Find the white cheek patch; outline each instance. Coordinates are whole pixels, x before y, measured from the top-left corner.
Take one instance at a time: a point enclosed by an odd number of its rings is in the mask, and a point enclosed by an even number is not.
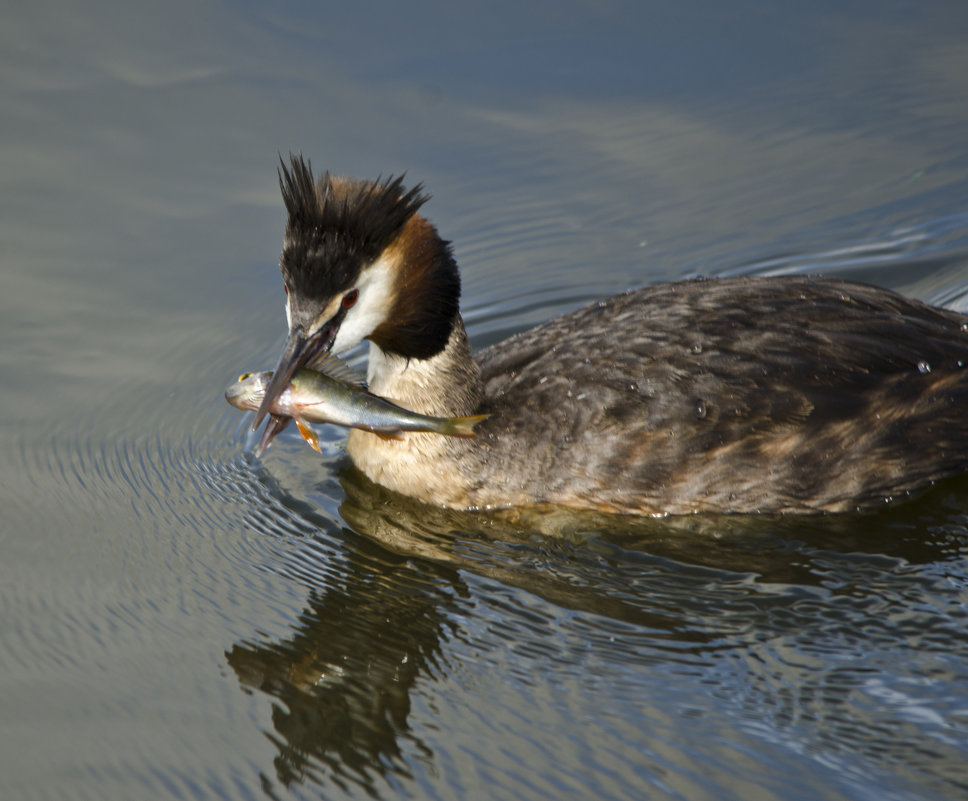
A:
[[[292,329],[292,320],[290,304],[290,298],[287,292],[285,307],[286,315],[288,330],[291,331]]]
[[[372,333],[382,323],[388,318],[393,304],[394,275],[397,269],[397,259],[384,256],[365,268],[356,287],[360,291],[356,304],[348,310],[332,346],[333,353],[341,353],[355,346]]]

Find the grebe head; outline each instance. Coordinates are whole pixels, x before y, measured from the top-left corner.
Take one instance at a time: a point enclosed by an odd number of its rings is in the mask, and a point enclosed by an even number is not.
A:
[[[372,182],[333,177],[327,172],[315,181],[310,164],[298,156],[290,156],[289,168],[282,162],[278,173],[288,218],[280,264],[286,295],[286,310],[289,332],[280,360],[252,426],[256,429],[295,371],[330,350],[341,353],[367,338],[385,352],[422,360],[438,354],[446,345],[458,313],[459,276],[447,243],[441,240],[433,226],[416,212],[427,199],[420,184],[406,191],[401,177]]]

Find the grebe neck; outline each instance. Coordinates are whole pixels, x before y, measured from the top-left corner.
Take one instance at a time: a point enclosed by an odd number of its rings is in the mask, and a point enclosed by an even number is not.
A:
[[[409,358],[385,351],[374,342],[370,343],[367,378],[370,391],[416,412],[437,416],[469,415],[475,413],[483,399],[483,387],[478,366],[472,358],[470,345],[462,319],[457,315],[446,346],[435,355],[425,359]]]

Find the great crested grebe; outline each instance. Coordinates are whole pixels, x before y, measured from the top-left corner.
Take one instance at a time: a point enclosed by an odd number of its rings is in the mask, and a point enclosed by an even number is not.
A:
[[[337,354],[369,339],[369,390],[417,412],[437,416],[489,415],[470,440],[416,432],[394,442],[354,429],[347,439],[347,454],[364,474],[380,485],[433,504],[468,509],[547,504],[620,513],[651,514],[843,511],[867,507],[916,491],[968,468],[968,317],[867,285],[820,277],[747,277],[663,283],[603,300],[494,345],[473,357],[459,310],[460,277],[449,246],[417,211],[427,198],[419,186],[406,191],[401,178],[370,182],[323,176],[317,181],[301,156],[280,168],[280,183],[288,217],[281,263],[290,333],[254,428],[295,370],[331,350]]]

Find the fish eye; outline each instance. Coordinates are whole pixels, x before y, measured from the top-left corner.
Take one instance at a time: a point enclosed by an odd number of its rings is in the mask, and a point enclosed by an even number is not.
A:
[[[345,295],[342,300],[342,306],[344,309],[348,309],[355,305],[359,295],[359,289],[353,289]]]
[[[253,374],[249,373],[246,373],[239,376],[238,381],[241,382],[247,380]]]

